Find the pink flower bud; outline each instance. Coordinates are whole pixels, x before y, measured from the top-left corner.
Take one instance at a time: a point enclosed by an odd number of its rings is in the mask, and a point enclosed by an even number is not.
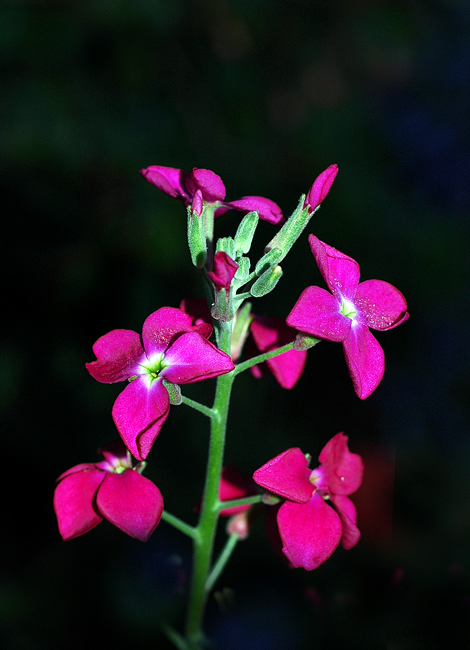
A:
[[[338,168],[336,164],[331,165],[318,176],[307,194],[304,204],[304,206],[310,206],[311,211],[315,210],[323,201],[326,197],[335,179],[338,172]]]

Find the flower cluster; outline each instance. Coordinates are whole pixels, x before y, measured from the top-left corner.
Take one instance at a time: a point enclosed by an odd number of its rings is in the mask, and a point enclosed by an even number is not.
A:
[[[292,389],[300,379],[307,361],[308,349],[321,340],[341,342],[356,394],[363,400],[376,389],[384,373],[384,352],[370,330],[389,330],[408,319],[406,300],[394,286],[379,280],[360,282],[359,263],[310,234],[310,249],[329,290],[310,285],[302,293],[286,319],[252,312],[251,298],[260,298],[274,289],[283,274],[280,264],[328,195],[338,171],[332,164],[317,177],[307,194],[302,196],[292,215],[285,220],[277,203],[257,195],[226,202],[226,189],[220,177],[210,170],[196,168],[190,171],[154,165],[140,171],[144,178],[163,192],[185,203],[188,216],[188,243],[192,262],[205,281],[208,301],[184,300],[178,308],[162,306],[145,319],[141,333],[126,329],[114,329],[97,340],[92,349],[97,359],[85,365],[90,375],[101,384],[126,383],[112,406],[112,416],[122,441],[101,450],[105,461],[77,465],[60,475],[53,500],[61,536],[65,541],[81,536],[105,519],[130,536],[146,542],[162,517],[198,541],[200,553],[211,553],[218,515],[228,518],[227,531],[231,536],[208,581],[211,585],[237,540],[247,537],[254,503],[275,503],[277,538],[290,565],[311,571],[327,560],[341,542],[345,550],[357,545],[360,535],[356,522],[356,509],[349,496],[360,487],[363,475],[362,457],[349,451],[347,438],[342,432],[333,437],[320,452],[318,468],[309,470],[309,458],[298,448],[289,448],[254,472],[252,480],[227,467],[221,473],[229,395],[234,378],[248,368],[257,379],[269,372],[283,389]],[[155,484],[141,475],[146,461],[172,406],[183,402],[202,412],[211,419],[211,446],[199,527],[190,527],[163,510],[163,497]],[[212,409],[182,396],[180,386],[221,376]],[[248,255],[259,218],[279,227],[253,267]],[[214,218],[230,209],[245,213],[234,236],[213,241]],[[212,556],[206,556],[204,566],[212,565]],[[261,497],[257,485],[270,493]],[[131,455],[138,461],[133,467]]]

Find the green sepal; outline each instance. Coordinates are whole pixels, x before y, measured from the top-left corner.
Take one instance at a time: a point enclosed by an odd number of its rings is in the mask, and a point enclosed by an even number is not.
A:
[[[294,349],[300,351],[304,351],[309,349],[315,346],[321,339],[316,338],[302,332],[298,332],[294,344]]]
[[[182,398],[181,389],[179,385],[172,383],[163,378],[163,384],[169,394],[170,404],[175,406],[182,404]]]
[[[251,314],[251,308],[252,306],[250,302],[246,302],[236,313],[232,330],[231,345],[231,358],[234,363],[240,358],[246,338],[247,338],[250,325],[253,320],[253,316]]]
[[[282,254],[282,250],[277,248],[269,251],[264,254],[257,263],[255,268],[255,272],[256,276],[260,276],[262,274],[267,270],[273,267],[280,259]]]
[[[147,464],[147,462],[146,461],[142,461],[138,463],[137,463],[133,469],[139,473],[140,474],[142,474]]]
[[[203,268],[207,259],[207,245],[205,227],[205,214],[206,208],[204,208],[203,212],[199,217],[188,205],[187,212],[188,217],[187,222],[187,232],[189,248],[193,265],[200,269]]]
[[[281,249],[281,254],[277,261],[278,263],[282,261],[300,236],[319,207],[312,211],[309,205],[304,207],[305,195],[301,195],[297,208],[265,248],[265,254],[275,249]]]
[[[259,219],[258,211],[253,211],[246,214],[241,221],[236,232],[234,240],[237,255],[245,254],[249,252]]]
[[[251,262],[248,257],[243,256],[236,259],[236,263],[237,263],[239,267],[235,274],[233,282],[235,287],[239,287],[243,285],[247,280],[249,275]]]
[[[226,289],[222,288],[216,292],[213,306],[212,304],[211,314],[214,319],[225,322],[229,322],[233,320],[235,313],[235,308],[231,290],[227,293]]]
[[[256,298],[261,297],[272,291],[275,287],[282,276],[283,272],[280,266],[276,265],[276,266],[269,268],[255,281],[250,290],[251,295]]]
[[[216,248],[216,252],[225,252],[232,260],[236,261],[236,255],[235,244],[233,238],[229,237],[226,237],[217,239]]]

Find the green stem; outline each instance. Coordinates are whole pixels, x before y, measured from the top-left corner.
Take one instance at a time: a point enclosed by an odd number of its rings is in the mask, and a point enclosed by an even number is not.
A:
[[[237,375],[253,366],[263,362],[269,359],[280,355],[294,348],[294,341],[276,349],[259,355],[251,358],[237,365],[233,371],[234,375]]]
[[[195,528],[187,524],[181,520],[177,517],[164,510],[162,514],[162,519],[177,529],[181,532],[195,539],[197,533]]]
[[[207,596],[206,584],[211,565],[215,535],[219,516],[219,488],[221,477],[230,394],[235,374],[232,372],[218,377],[215,397],[212,412],[209,451],[206,478],[199,522],[195,530],[193,541],[194,548],[192,578],[186,626],[186,636],[190,650],[199,650],[204,640],[202,625]],[[231,331],[231,323],[218,322],[218,340],[219,348],[230,355]]]
[[[248,497],[227,501],[219,502],[218,507],[219,511],[227,509],[231,509],[237,507],[245,505],[250,505],[254,504],[261,503],[263,499],[263,495],[253,495],[255,496]]]
[[[214,414],[212,409],[196,401],[182,395],[182,403],[187,405],[194,409],[211,418],[212,418]]]
[[[207,579],[205,587],[207,593],[209,593],[225,567],[233,552],[240,538],[237,533],[234,533],[229,536],[223,549],[213,567]]]

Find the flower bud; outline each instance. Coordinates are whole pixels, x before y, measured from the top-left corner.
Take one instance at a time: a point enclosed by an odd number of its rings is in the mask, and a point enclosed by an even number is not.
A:
[[[207,245],[205,227],[204,207],[201,190],[197,190],[191,204],[187,209],[188,221],[187,234],[192,263],[198,268],[202,268],[206,262],[207,256]]]
[[[261,297],[272,291],[275,287],[283,274],[282,268],[278,265],[266,270],[255,282],[250,289],[250,293],[255,297]]]
[[[246,254],[250,250],[252,242],[259,219],[258,211],[253,211],[246,214],[241,221],[239,225],[234,239],[235,243],[236,252],[240,254]]]

